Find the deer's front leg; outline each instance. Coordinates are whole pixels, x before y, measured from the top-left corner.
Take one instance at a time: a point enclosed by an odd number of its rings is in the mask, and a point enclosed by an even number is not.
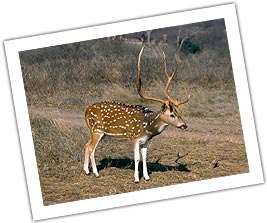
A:
[[[140,159],[139,143],[140,142],[136,142],[134,145],[134,152],[135,168],[134,175],[135,183],[138,183],[139,181],[139,172],[138,170]]]
[[[148,174],[147,167],[146,156],[147,158],[147,146],[146,144],[141,146],[141,150],[143,165],[143,176],[145,180],[149,180],[150,179]]]

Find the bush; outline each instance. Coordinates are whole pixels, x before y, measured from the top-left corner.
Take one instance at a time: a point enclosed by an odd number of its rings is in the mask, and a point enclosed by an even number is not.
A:
[[[185,41],[182,47],[182,52],[184,52],[186,54],[190,54],[190,53],[194,54],[200,52],[200,48],[199,45],[198,45],[194,43],[189,39],[185,40]]]

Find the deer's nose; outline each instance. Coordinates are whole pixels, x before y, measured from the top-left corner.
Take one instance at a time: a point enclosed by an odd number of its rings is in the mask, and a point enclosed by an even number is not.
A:
[[[185,130],[187,127],[187,125],[185,124],[182,125],[178,127],[182,129]]]

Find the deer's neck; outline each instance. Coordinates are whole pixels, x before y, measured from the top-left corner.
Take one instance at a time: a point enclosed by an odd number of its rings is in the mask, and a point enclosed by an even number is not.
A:
[[[168,124],[161,119],[161,111],[157,112],[154,112],[150,114],[146,117],[145,116],[144,127],[146,132],[149,136],[149,138],[151,138],[161,133],[168,125]]]

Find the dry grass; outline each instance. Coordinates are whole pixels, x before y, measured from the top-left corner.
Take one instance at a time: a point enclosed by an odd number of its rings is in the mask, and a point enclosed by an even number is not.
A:
[[[249,172],[242,132],[236,101],[226,95],[224,102],[226,109],[229,105],[229,111],[220,112],[220,103],[212,103],[204,118],[204,110],[199,109],[202,115],[195,115],[189,106],[187,115],[189,131],[182,131],[169,127],[164,133],[150,141],[148,153],[148,168],[151,179],[148,183],[141,179],[140,184],[135,184],[133,178],[134,167],[133,150],[129,141],[112,139],[107,137],[97,146],[96,158],[100,177],[96,178],[92,175],[86,176],[82,171],[84,146],[90,136],[83,120],[83,112],[78,110],[56,109],[52,108],[43,110],[32,106],[30,110],[33,135],[44,204],[47,205],[109,195],[182,183]],[[213,95],[219,98],[223,91],[219,91]],[[200,98],[201,102],[207,104],[204,98]]]
[[[33,131],[40,179],[43,196],[44,205],[49,205],[53,204],[109,195],[182,183],[219,177],[248,172],[248,169],[244,144],[237,141],[218,139],[192,138],[188,137],[178,130],[174,130],[176,135],[182,134],[179,139],[172,133],[173,129],[169,132],[152,140],[149,146],[148,159],[148,168],[151,180],[147,182],[141,180],[140,184],[135,184],[133,180],[133,171],[134,167],[133,152],[130,143],[126,141],[118,141],[110,139],[106,139],[99,144],[97,151],[96,156],[100,177],[96,178],[92,175],[87,176],[82,172],[83,144],[89,138],[85,128],[79,127],[65,127],[48,118],[41,118],[37,116],[31,119],[35,123]],[[42,126],[36,126],[37,121]],[[194,133],[198,130],[191,130]],[[215,159],[217,164],[214,164]]]

